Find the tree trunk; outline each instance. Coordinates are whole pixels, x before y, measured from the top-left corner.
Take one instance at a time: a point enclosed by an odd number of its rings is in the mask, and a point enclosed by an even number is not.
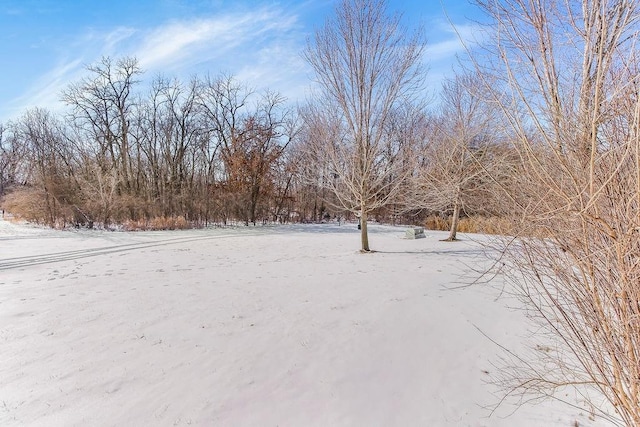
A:
[[[360,222],[361,226],[361,252],[370,252],[368,237],[367,226],[367,212],[363,207],[361,210]]]
[[[454,206],[454,210],[452,215],[452,219],[449,236],[446,240],[447,241],[456,241],[457,239],[456,237],[459,219],[460,211],[460,202],[456,201]]]

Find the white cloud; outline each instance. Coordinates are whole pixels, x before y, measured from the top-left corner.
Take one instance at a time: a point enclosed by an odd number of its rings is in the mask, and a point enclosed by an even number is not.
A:
[[[449,22],[440,22],[435,25],[434,35],[437,35],[437,41],[426,46],[424,60],[429,70],[427,88],[428,93],[432,96],[438,93],[444,80],[452,75],[454,69],[459,68],[458,58],[463,62],[468,50],[473,50],[477,45],[483,41],[484,33],[481,26],[474,24],[456,24],[454,29]]]
[[[15,117],[22,113],[27,109],[35,107],[40,107],[49,109],[55,111],[61,108],[62,104],[60,100],[61,91],[73,80],[80,78],[83,68],[83,64],[82,59],[79,58],[67,61],[62,61],[49,71],[43,75],[21,96],[9,103],[8,113],[10,117]]]
[[[132,50],[132,55],[138,58],[142,67],[148,70],[168,70],[183,69],[194,63],[201,63],[209,61],[224,64],[234,64],[258,51],[266,43],[279,43],[290,36],[296,25],[296,18],[274,9],[265,8],[243,13],[220,15],[211,18],[177,22],[172,22],[149,31],[142,39],[140,44]]]
[[[154,30],[146,37],[142,45],[138,50],[136,55],[144,68],[158,68],[172,65],[193,54],[197,51],[205,49],[207,42],[213,41],[220,33],[228,31],[228,23],[208,21],[198,21],[200,22],[176,23]]]
[[[432,44],[428,44],[426,50],[425,55],[428,60],[434,62],[444,60],[449,60],[459,54],[464,53],[466,49],[471,49],[481,41],[483,33],[479,26],[471,24],[455,25],[455,28],[452,28],[451,24],[440,24],[438,27],[441,33],[445,33],[446,37]]]
[[[14,115],[34,106],[56,110],[63,107],[59,100],[62,90],[85,75],[84,67],[99,60],[103,56],[117,57],[132,56],[137,58],[148,79],[155,73],[166,73],[183,79],[195,74],[228,72],[252,86],[261,88],[273,83],[281,82],[274,90],[291,89],[301,85],[289,84],[303,65],[300,60],[299,54],[305,39],[299,32],[300,27],[296,16],[281,9],[266,7],[248,11],[215,15],[211,17],[169,22],[152,28],[117,27],[105,33],[91,28],[64,50],[74,53],[74,60],[61,60],[50,70],[37,79],[23,95],[11,102],[10,111]],[[286,96],[294,96],[290,90]]]
[[[117,52],[117,47],[125,41],[128,40],[137,33],[136,29],[128,27],[119,27],[114,30],[108,33],[104,37],[104,45],[102,49],[104,54],[109,54]]]
[[[99,61],[102,56],[118,57],[133,56],[138,59],[147,81],[155,74],[160,73],[186,80],[193,75],[228,73],[233,75],[240,81],[259,90],[267,88],[281,93],[292,101],[303,98],[312,84],[310,70],[300,54],[305,44],[307,35],[295,11],[271,6],[182,20],[172,20],[150,28],[119,26],[106,31],[88,30],[71,45],[65,47],[65,54],[72,60],[59,60],[51,70],[43,75],[21,96],[10,104],[11,111],[20,113],[27,107],[39,106],[55,110],[62,106],[58,99],[62,90],[85,74],[84,66]],[[436,40],[426,46],[425,60],[430,69],[430,86],[437,87],[443,76],[449,73],[455,56],[464,53],[465,49],[461,39],[470,46],[476,45],[482,33],[479,27],[473,24],[457,25],[455,31],[448,22],[435,23],[429,39]]]
[[[268,89],[279,92],[293,102],[296,98],[303,98],[311,82],[309,76],[311,71],[301,55],[304,41],[303,36],[295,39],[283,39],[268,43],[251,55],[251,60],[246,62],[236,73],[236,77],[241,81],[249,82],[258,89]]]

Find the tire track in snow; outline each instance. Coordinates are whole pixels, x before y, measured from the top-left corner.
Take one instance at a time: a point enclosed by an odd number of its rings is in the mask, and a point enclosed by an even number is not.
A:
[[[257,236],[265,234],[263,233],[241,233],[237,234],[230,234],[210,236],[190,237],[186,237],[160,240],[149,242],[133,243],[96,248],[58,252],[53,253],[30,256],[7,258],[0,260],[0,270],[6,270],[65,261],[85,258],[136,250],[176,244],[187,243],[196,241],[249,236]]]

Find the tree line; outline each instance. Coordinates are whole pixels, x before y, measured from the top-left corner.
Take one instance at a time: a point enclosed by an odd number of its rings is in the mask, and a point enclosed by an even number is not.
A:
[[[295,107],[274,91],[257,92],[229,75],[195,77],[186,83],[174,78],[156,77],[148,84],[135,58],[104,59],[87,67],[87,76],[69,85],[60,96],[67,107],[57,114],[42,108],[32,108],[0,129],[0,187],[4,208],[29,220],[57,227],[74,226],[107,227],[125,224],[131,229],[159,226],[204,226],[212,224],[316,221],[359,217],[365,237],[368,214],[382,221],[421,222],[426,214],[455,212],[456,216],[481,211],[453,201],[453,195],[441,195],[437,204],[414,197],[411,182],[420,176],[424,188],[430,176],[427,171],[436,167],[427,152],[440,143],[446,152],[456,144],[465,152],[469,138],[445,142],[449,136],[433,131],[446,127],[436,123],[443,114],[428,113],[424,104],[408,102],[392,90],[379,108],[385,109],[377,120],[375,135],[365,128],[370,118],[352,117],[355,128],[345,128],[340,120],[326,114],[330,100],[319,100]],[[418,44],[412,44],[414,51],[408,61],[416,61]],[[496,144],[488,140],[479,143],[486,149]],[[464,91],[462,80],[449,83]]]
[[[142,73],[135,58],[104,59],[88,68],[88,76],[68,87],[61,96],[68,107],[63,114],[56,115],[41,108],[32,109],[2,128],[2,163],[0,189],[5,196],[5,206],[28,219],[52,225],[79,224],[104,225],[162,217],[182,217],[194,224],[225,223],[232,220],[248,223],[265,220],[291,219],[298,215],[305,217],[313,216],[305,202],[294,204],[295,166],[290,147],[299,129],[295,112],[286,106],[284,97],[272,92],[256,93],[230,76],[195,78],[187,83],[161,77],[155,79],[143,95],[140,90]]]
[[[155,78],[146,94],[140,91],[142,73],[135,58],[105,59],[88,67],[88,76],[68,87],[61,95],[68,109],[60,116],[36,107],[4,127],[2,135],[2,192],[11,191],[5,203],[27,218],[49,224],[108,224],[158,217],[182,217],[195,224],[240,220],[248,223],[289,214],[292,189],[285,184],[292,178],[285,151],[297,132],[295,120],[280,95],[268,92],[257,94],[231,77],[195,78],[188,83],[161,77]]]

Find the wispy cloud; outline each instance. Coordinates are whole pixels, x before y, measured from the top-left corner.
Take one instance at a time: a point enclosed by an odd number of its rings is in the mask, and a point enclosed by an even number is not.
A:
[[[136,55],[144,68],[158,68],[167,67],[171,68],[185,59],[193,56],[200,51],[207,51],[214,45],[219,45],[219,39],[232,29],[231,23],[214,20],[202,20],[198,21],[174,23],[155,30],[145,37],[141,47],[137,50]]]
[[[7,113],[11,116],[15,117],[22,113],[27,109],[35,107],[41,107],[50,109],[54,111],[62,107],[60,100],[61,91],[72,81],[79,78],[82,70],[83,63],[81,58],[77,58],[69,61],[62,61],[35,81],[29,89],[21,96],[8,103]]]
[[[434,25],[434,33],[438,35],[438,39],[434,43],[428,44],[425,50],[425,62],[428,66],[429,70],[428,81],[428,90],[432,96],[439,91],[442,83],[458,66],[467,56],[467,51],[473,51],[483,40],[484,33],[481,27],[476,24],[456,24],[454,28],[451,23],[442,21]]]
[[[128,27],[119,27],[114,30],[106,34],[103,38],[103,46],[101,50],[103,55],[110,55],[117,52],[118,46],[135,35],[138,31],[134,28]]]
[[[84,74],[84,67],[99,60],[103,56],[135,56],[143,69],[149,74],[161,73],[186,77],[195,73],[207,73],[230,72],[254,87],[270,87],[275,90],[288,89],[285,95],[292,96],[292,87],[301,87],[302,82],[291,82],[301,77],[295,76],[304,65],[301,60],[299,54],[305,39],[299,32],[301,27],[295,15],[274,7],[264,7],[249,11],[214,15],[210,17],[168,22],[151,28],[118,27],[108,31],[87,30],[69,49],[75,53],[74,59],[60,61],[49,71],[40,77],[24,94],[11,103],[12,110],[22,110],[34,106],[40,106],[55,110],[61,107],[59,100],[61,91]]]
[[[455,27],[448,23],[441,23],[437,25],[440,34],[446,34],[444,38],[432,44],[427,45],[426,52],[426,57],[431,61],[449,60],[459,54],[464,53],[467,49],[471,49],[476,45],[481,42],[483,33],[481,29],[478,25],[472,24],[455,25]]]
[[[236,65],[259,50],[266,44],[277,44],[290,38],[297,25],[295,18],[278,9],[264,8],[255,11],[216,16],[212,18],[178,22],[172,22],[148,32],[133,53],[139,60],[143,68],[153,70],[183,68],[195,62],[215,62],[219,64]]]
[[[87,75],[84,67],[100,60],[102,56],[118,57],[132,56],[137,58],[148,82],[156,74],[163,74],[187,80],[195,74],[199,75],[225,73],[233,74],[238,80],[258,90],[267,88],[281,93],[292,101],[304,98],[311,86],[311,73],[301,54],[310,28],[303,27],[299,13],[305,13],[304,9],[287,9],[277,6],[264,6],[251,9],[237,10],[186,19],[173,19],[151,27],[135,26],[118,26],[110,28],[88,28],[73,37],[73,42],[64,45],[55,64],[38,78],[21,96],[4,104],[4,116],[9,111],[12,116],[36,105],[54,110],[61,110],[60,93],[71,83]],[[472,47],[480,40],[481,32],[477,26],[472,24],[457,25],[455,29],[447,22],[441,21],[431,26],[430,43],[426,46],[425,61],[429,67],[429,87],[437,88],[443,77],[450,74],[456,55],[464,55],[465,44]]]

